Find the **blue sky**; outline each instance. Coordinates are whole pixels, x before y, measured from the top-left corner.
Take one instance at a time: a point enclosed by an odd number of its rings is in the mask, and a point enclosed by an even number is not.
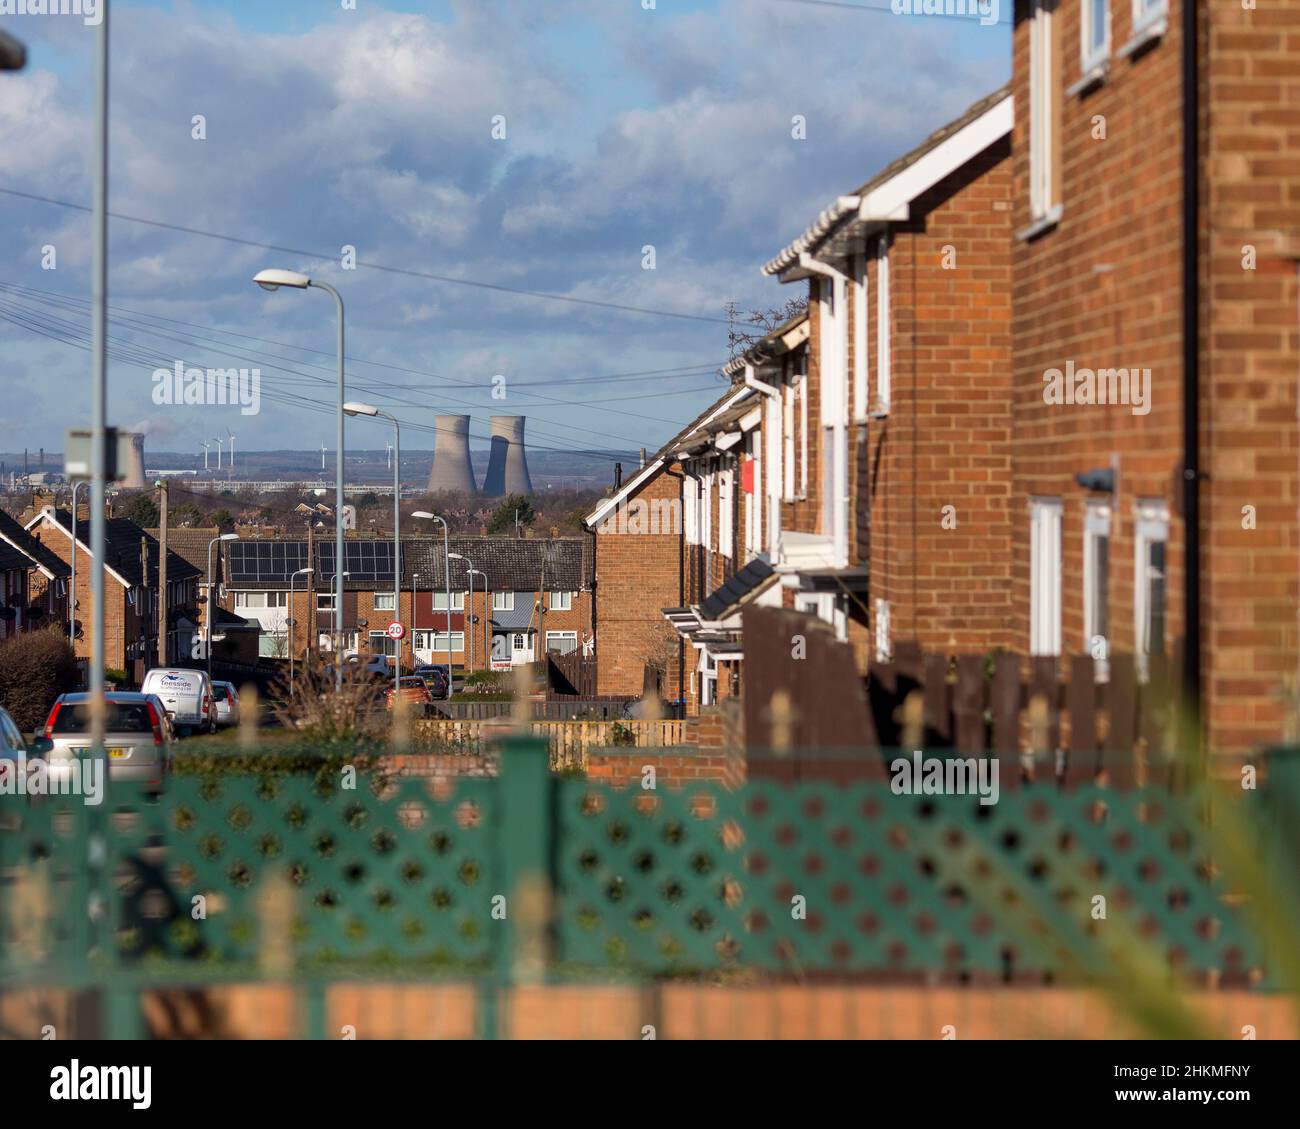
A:
[[[122,220],[111,223],[112,360],[110,366],[110,422],[147,428],[153,448],[197,451],[200,440],[235,430],[241,449],[332,446],[332,306],[323,294],[260,291],[247,281],[263,265],[299,269],[333,282],[347,298],[352,391],[403,418],[405,445],[430,447],[436,412],[469,412],[479,440],[492,413],[527,414],[529,445],[559,448],[656,446],[722,390],[709,368],[726,360],[725,302],[772,307],[794,292],[760,276],[759,268],[828,204],[1002,82],[1009,72],[1008,24],[893,16],[879,0],[875,12],[797,0],[633,0],[358,0],[354,11],[335,0],[118,0],[113,13],[112,210],[127,215],[295,250],[283,253]],[[85,212],[0,193],[0,359],[8,409],[0,416],[0,450],[61,447],[64,430],[89,421],[88,319],[89,219]],[[93,138],[89,86],[94,31],[74,17],[0,17],[31,49],[26,73],[0,76],[0,188],[83,205],[90,201],[88,153]],[[199,367],[263,366],[263,404],[255,417],[228,406],[155,406],[151,371],[179,360]],[[657,311],[641,314],[418,277],[423,274]],[[381,424],[350,424],[350,445],[382,446]],[[345,244],[362,262],[396,269],[342,268]],[[791,138],[793,115],[807,118],[807,139]],[[206,118],[206,141],[190,136],[197,114]],[[44,247],[54,247],[58,269],[42,269]],[[642,269],[644,246],[655,247],[655,270]],[[505,115],[505,139],[491,136],[495,116]],[[505,399],[492,398],[495,376],[505,376]]]

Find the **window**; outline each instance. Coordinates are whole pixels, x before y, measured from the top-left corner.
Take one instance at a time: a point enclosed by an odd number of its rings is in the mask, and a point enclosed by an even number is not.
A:
[[[432,607],[434,611],[441,611],[445,613],[448,609],[448,596],[445,590],[434,590],[432,594]],[[452,591],[451,596],[451,611],[464,611],[466,593],[462,591]],[[502,593],[498,595],[508,595],[513,597],[513,593]],[[497,607],[494,596],[494,608]]]
[[[578,645],[576,631],[546,631],[546,652],[551,653],[567,654],[576,650]]]
[[[317,592],[317,611],[334,611],[334,592]]]
[[[1135,554],[1135,639],[1140,671],[1145,675],[1147,656],[1164,653],[1166,648],[1166,618],[1167,584],[1166,557],[1168,537],[1168,508],[1158,500],[1141,500],[1136,507]]]
[[[890,603],[886,600],[877,597],[875,601],[875,660],[882,663],[890,661],[892,654],[890,612]]]
[[[551,592],[549,596],[549,606],[551,611],[567,611],[572,610],[572,592],[565,591],[561,592]]]
[[[684,524],[686,544],[691,545],[699,543],[698,524],[699,520],[698,507],[699,486],[698,481],[688,473],[684,478],[682,483]]]
[[[373,599],[373,606],[375,611],[394,611],[396,607],[395,600],[395,593],[391,592],[387,593],[375,592]]]
[[[710,551],[713,547],[712,526],[713,504],[713,473],[707,473],[703,479],[703,503],[701,515],[702,519],[702,544],[705,549]]]
[[[866,255],[858,254],[852,258],[853,280],[853,419],[857,422],[865,422],[869,415],[867,320],[868,287],[867,282]]]
[[[514,611],[514,591],[492,592],[492,605],[494,611]]]
[[[268,632],[264,630],[259,636],[259,657],[278,658],[288,657],[289,652],[288,633]]]
[[[876,251],[877,271],[877,330],[876,334],[877,352],[877,379],[875,412],[882,415],[889,414],[892,393],[890,353],[891,341],[890,319],[889,240],[888,236],[882,235],[877,241]]]
[[[733,553],[733,512],[734,472],[729,468],[718,473],[719,534],[718,541],[718,552],[724,556],[731,557]]]
[[[1090,504],[1087,509],[1084,528],[1084,645],[1096,661],[1098,674],[1105,674],[1110,649],[1108,593],[1109,579],[1109,548],[1111,519],[1110,506],[1102,504]]]
[[[368,638],[369,648],[372,654],[394,656],[397,652],[397,641],[390,638],[383,631],[371,631]]]
[[[1109,0],[1082,0],[1080,71],[1087,77],[1104,67],[1110,52]]]
[[[1055,189],[1057,129],[1056,125],[1055,58],[1054,0],[1031,0],[1030,46],[1030,87],[1029,106],[1030,128],[1030,218],[1037,223],[1052,222],[1056,208]]]
[[[1031,503],[1031,562],[1030,655],[1059,655],[1061,648],[1061,531],[1062,505],[1059,499],[1033,499]]]
[[[432,640],[430,649],[434,652],[446,652],[448,648],[448,634],[444,631],[432,633]],[[464,651],[465,647],[464,632],[452,632],[450,636],[450,648],[452,652]]]
[[[1133,28],[1135,40],[1143,32],[1153,31],[1166,18],[1168,5],[1167,0],[1132,0],[1133,8]]]

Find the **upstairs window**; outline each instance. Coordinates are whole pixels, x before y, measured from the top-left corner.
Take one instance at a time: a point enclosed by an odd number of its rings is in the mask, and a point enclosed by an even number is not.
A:
[[[1055,21],[1056,0],[1030,0],[1031,16],[1029,31],[1030,76],[1029,109],[1030,128],[1029,165],[1031,219],[1036,223],[1050,223],[1060,214],[1057,198],[1057,149],[1059,132],[1057,118],[1057,59]]]
[[[1082,0],[1080,71],[1086,76],[1104,68],[1110,53],[1110,31],[1109,0]]]

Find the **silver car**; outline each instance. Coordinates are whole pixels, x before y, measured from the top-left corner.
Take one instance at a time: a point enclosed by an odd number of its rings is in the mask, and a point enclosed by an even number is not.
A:
[[[227,681],[213,681],[212,691],[216,724],[220,727],[238,726],[240,718],[240,703],[238,691],[234,685]]]
[[[105,695],[107,706],[105,746],[107,753],[108,779],[143,783],[160,792],[164,777],[171,768],[173,729],[162,701],[157,695],[131,692],[110,692]],[[86,693],[62,694],[54,703],[44,729],[44,738],[51,744],[46,752],[51,778],[71,774],[71,761],[90,752],[90,695]]]

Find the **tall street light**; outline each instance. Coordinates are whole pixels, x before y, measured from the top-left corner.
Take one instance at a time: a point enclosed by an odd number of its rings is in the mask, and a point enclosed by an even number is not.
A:
[[[484,576],[485,595],[486,593],[486,573],[474,567],[473,562],[461,554],[450,554],[450,558],[464,561],[467,567],[468,587],[469,587],[467,608],[465,614],[466,633],[469,641],[469,671],[472,672],[474,668],[473,595],[474,591],[473,575],[477,574]]]
[[[417,519],[438,521],[442,524],[444,532],[444,574],[446,589],[446,629],[447,673],[447,699],[451,699],[453,682],[451,636],[451,597],[449,567],[450,562],[449,541],[449,528],[445,519],[427,511],[416,511],[411,516]]]
[[[306,567],[292,573],[289,580],[289,598],[287,624],[289,628],[290,687],[292,696],[294,684],[294,628],[296,624],[296,619],[294,613],[294,582],[296,577],[300,575],[308,575],[314,573],[314,568]]]
[[[210,677],[212,672],[212,626],[214,615],[214,606],[213,595],[214,581],[213,558],[212,550],[216,543],[240,540],[239,534],[234,533],[217,536],[209,542],[208,550],[207,597],[206,636],[207,668]]]
[[[338,291],[329,284],[298,272],[280,269],[265,269],[255,275],[253,281],[266,290],[273,291],[283,286],[297,289],[318,288],[332,295],[335,299],[337,314],[337,433],[335,525],[336,541],[335,611],[334,622],[335,639],[334,650],[337,660],[342,629],[344,546],[344,531],[343,527],[345,442],[344,431],[345,372],[344,367],[345,346],[344,303]],[[342,689],[342,665],[336,660],[336,687]]]
[[[393,536],[394,584],[394,617],[399,624],[402,618],[400,597],[401,585],[400,512],[400,424],[396,417],[369,404],[352,401],[344,404],[343,410],[346,415],[386,419],[393,424],[395,431],[395,457],[393,461],[394,483],[394,532]],[[401,638],[394,639],[395,648],[394,663],[394,692],[395,698],[400,688]]]
[[[72,541],[71,566],[71,590],[69,602],[69,641],[75,652],[76,642],[75,630],[76,626],[76,609],[77,605],[76,590],[77,560],[78,555],[77,544],[77,531],[78,513],[77,490],[86,483],[78,481],[73,483],[71,504],[72,512],[71,519]]]

